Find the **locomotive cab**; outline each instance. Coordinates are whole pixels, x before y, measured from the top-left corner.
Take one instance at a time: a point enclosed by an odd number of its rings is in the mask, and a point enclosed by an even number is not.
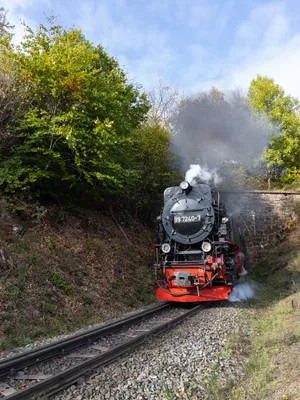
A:
[[[158,218],[159,228],[159,239],[156,248],[157,261],[155,265],[157,283],[156,296],[160,300],[188,302],[217,300],[226,299],[238,278],[238,274],[242,269],[243,262],[241,253],[234,240],[235,234],[230,216],[221,202],[219,193],[206,184],[202,183],[192,186],[184,180],[179,186],[167,188],[164,193],[164,206],[161,214]]]

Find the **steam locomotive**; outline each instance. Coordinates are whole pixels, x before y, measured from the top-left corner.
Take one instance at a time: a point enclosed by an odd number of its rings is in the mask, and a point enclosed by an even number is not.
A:
[[[156,245],[156,264],[154,265],[157,285],[156,290],[156,296],[158,300],[181,302],[196,302],[220,300],[225,300],[238,280],[240,274],[244,270],[245,254],[243,247],[243,241],[238,226],[226,211],[225,207],[220,200],[220,194],[206,183],[200,183],[192,186],[184,180],[179,186],[167,188],[164,192],[164,206],[161,214],[158,218],[159,232],[159,239]]]

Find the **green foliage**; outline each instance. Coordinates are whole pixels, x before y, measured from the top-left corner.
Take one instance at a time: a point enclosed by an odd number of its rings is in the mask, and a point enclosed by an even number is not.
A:
[[[289,168],[282,178],[283,187],[284,189],[299,190],[300,186],[300,169],[294,168]]]
[[[5,289],[5,294],[15,305],[20,301],[21,297],[21,291],[19,283],[17,280],[13,280],[15,281],[9,281],[6,286]]]
[[[19,118],[23,116],[27,108],[27,97],[25,88],[21,86],[14,72],[12,60],[9,55],[11,50],[6,39],[1,38],[1,33],[0,35],[0,111],[0,159],[10,154],[10,151],[16,142],[18,137],[18,133],[16,130]]]
[[[160,206],[162,193],[167,186],[178,183],[179,175],[176,171],[176,157],[170,153],[169,147],[170,139],[170,135],[168,131],[160,125],[155,123],[154,125],[145,124],[135,131],[135,169],[137,173],[131,183],[133,189],[129,191],[131,198],[133,198],[137,214],[151,212],[157,200]]]
[[[264,154],[264,158],[268,165],[269,169],[279,167],[286,172],[283,179],[287,182],[292,182],[294,178],[291,170],[300,170],[300,120],[296,111],[300,108],[298,100],[285,94],[284,90],[279,85],[275,84],[273,79],[259,75],[251,82],[248,93],[248,100],[253,110],[260,113],[266,114],[270,121],[270,140],[268,148]]]
[[[85,293],[84,293],[80,295],[82,303],[86,306],[92,305],[93,304],[93,300],[92,298],[89,294]]]
[[[55,309],[54,305],[45,301],[42,301],[41,304],[42,311],[44,314],[48,314],[52,315],[54,313],[54,309]]]
[[[101,46],[94,46],[86,40],[80,30],[72,29],[67,31],[54,24],[54,19],[49,19],[49,29],[41,24],[35,33],[26,26],[26,37],[19,47],[9,54],[20,82],[26,89],[31,102],[31,107],[19,121],[18,129],[21,139],[13,151],[12,155],[0,164],[0,185],[6,192],[15,192],[21,190],[34,190],[44,194],[53,194],[59,191],[67,191],[74,187],[90,191],[97,196],[105,191],[112,191],[122,187],[131,170],[130,155],[133,144],[132,132],[139,126],[149,108],[145,95],[141,94],[138,88],[128,83],[116,60],[106,54]]]
[[[283,89],[277,84],[275,84],[273,79],[259,75],[258,74],[257,78],[252,80],[248,92],[248,99],[253,109],[259,112],[266,113],[271,121],[277,123],[282,130],[293,133],[299,127],[299,122],[295,110],[299,108],[299,101],[291,96],[286,95]]]
[[[74,285],[66,283],[59,273],[55,272],[51,275],[50,280],[50,281],[57,287],[63,290],[66,294],[72,294],[75,288]]]

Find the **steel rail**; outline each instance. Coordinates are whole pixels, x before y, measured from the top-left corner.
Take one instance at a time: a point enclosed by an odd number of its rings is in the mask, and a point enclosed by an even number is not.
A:
[[[115,322],[110,323],[101,327],[94,328],[82,333],[76,334],[47,345],[38,348],[15,356],[0,362],[0,378],[7,377],[16,371],[55,357],[71,351],[77,348],[85,345],[93,341],[98,339],[126,326],[140,321],[144,318],[154,313],[170,307],[170,303],[166,303],[136,314],[132,316],[123,318]]]
[[[143,333],[136,337],[101,354],[85,361],[75,366],[70,368],[63,372],[46,379],[26,389],[21,390],[18,392],[6,397],[5,400],[34,399],[45,399],[49,397],[71,385],[93,368],[104,366],[143,343],[152,337],[160,334],[170,329],[188,317],[199,311],[204,306],[201,304],[194,307],[190,310],[167,322],[163,323],[147,332]]]

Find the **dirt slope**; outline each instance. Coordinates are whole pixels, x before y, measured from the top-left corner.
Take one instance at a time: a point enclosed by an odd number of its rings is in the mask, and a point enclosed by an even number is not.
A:
[[[0,350],[24,344],[37,338],[71,330],[77,327],[100,321],[142,305],[154,301],[151,264],[154,260],[154,252],[151,243],[153,233],[141,226],[139,222],[134,220],[127,214],[119,212],[118,215],[106,216],[97,211],[78,210],[67,213],[60,208],[52,206],[47,208],[17,202],[11,203],[1,199],[0,206]]]

